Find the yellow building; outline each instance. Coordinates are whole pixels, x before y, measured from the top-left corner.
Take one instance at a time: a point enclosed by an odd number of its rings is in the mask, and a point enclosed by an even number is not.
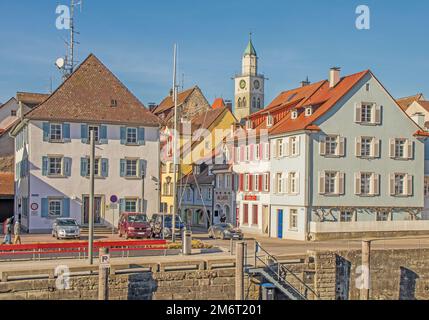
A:
[[[180,126],[180,134],[178,144],[180,148],[180,171],[176,179],[178,179],[192,172],[193,168],[193,164],[206,157],[212,153],[216,146],[222,142],[223,138],[222,134],[225,135],[230,130],[232,125],[236,123],[236,119],[230,110],[222,104],[222,106],[208,110],[190,121],[182,120]],[[174,180],[173,147],[173,129],[166,126],[162,132],[161,141],[165,141],[162,144],[162,151],[161,159],[165,159],[161,165],[161,212],[168,213],[172,213],[174,204],[173,192]],[[181,196],[179,193],[178,198],[180,207],[181,200]]]

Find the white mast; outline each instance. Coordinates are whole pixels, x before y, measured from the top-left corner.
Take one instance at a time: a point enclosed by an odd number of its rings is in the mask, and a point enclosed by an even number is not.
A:
[[[173,207],[172,228],[172,241],[175,242],[176,240],[176,215],[178,211],[178,201],[177,197],[178,193],[177,190],[179,175],[179,164],[177,152],[178,150],[178,121],[177,98],[177,43],[174,46],[174,60],[173,83],[173,87],[174,113],[174,130],[173,153],[174,170],[173,193],[173,197],[174,203]]]

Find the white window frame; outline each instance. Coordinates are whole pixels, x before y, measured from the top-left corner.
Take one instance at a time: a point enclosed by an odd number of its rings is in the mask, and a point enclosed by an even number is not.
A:
[[[299,188],[298,173],[294,171],[288,173],[288,182],[289,184],[288,189],[288,193],[291,194],[299,194]]]
[[[372,194],[374,179],[374,173],[366,172],[361,172],[360,175],[360,195],[365,196],[371,196]],[[364,183],[364,176],[366,181],[367,180],[368,183]]]
[[[139,160],[137,159],[125,159],[125,177],[128,178],[137,178],[139,174]],[[130,174],[129,169],[129,165],[132,166],[132,165],[135,161],[135,171],[136,171],[135,175]],[[131,170],[133,169],[131,168],[130,168]]]
[[[259,183],[260,183],[259,178],[259,174],[254,174],[253,177],[253,188],[254,186],[253,190],[256,192],[260,191],[259,190],[259,186],[260,188]]]
[[[285,156],[285,150],[284,141],[283,139],[279,139],[276,141],[277,155],[280,158]]]
[[[258,161],[261,160],[260,157],[260,153],[261,149],[260,151],[261,146],[260,144],[256,144],[254,148],[254,159]]]
[[[264,158],[265,160],[269,160],[270,158],[270,143],[268,142],[269,143],[265,143],[264,146]]]
[[[52,142],[59,142],[63,141],[63,128],[62,124],[56,123],[50,123],[49,126],[49,141]],[[54,129],[55,131],[59,131],[59,137],[57,137],[58,134],[56,133],[54,138],[53,136],[54,132],[53,134]]]
[[[299,227],[299,217],[298,210],[296,209],[290,209],[289,215],[290,215],[289,225],[289,229],[292,230],[297,230]]]
[[[225,174],[225,189],[230,189],[232,186],[232,175],[230,174]]]
[[[328,195],[334,195],[338,194],[338,191],[336,186],[337,184],[337,180],[339,177],[339,172],[331,171],[326,171],[325,174],[325,194]],[[333,179],[333,191],[331,191],[331,182],[328,183],[328,178],[329,176],[329,180]],[[328,189],[329,186],[329,191]]]
[[[284,173],[277,173],[276,176],[276,193],[279,194],[284,194],[285,192]]]
[[[57,156],[53,155],[47,157],[48,161],[47,176],[50,177],[62,177],[64,174],[64,156]],[[60,160],[60,173],[51,173],[51,160],[54,160],[52,159]]]
[[[55,198],[48,198],[48,216],[51,217],[61,217],[63,212],[63,199]],[[51,204],[54,203],[59,204],[59,214],[52,214],[51,208]]]
[[[137,213],[138,211],[138,199],[136,198],[128,198],[126,199],[125,200],[125,212]],[[134,203],[134,205],[131,206],[133,206],[135,205],[135,210],[128,210],[129,209],[132,207],[128,205],[132,205],[130,204]],[[127,208],[128,206],[128,209]]]
[[[134,127],[127,127],[126,130],[126,144],[129,145],[137,145],[138,143],[138,128]],[[170,145],[170,141],[168,138],[167,142],[167,146],[168,150],[171,150]],[[135,132],[135,141],[130,139],[132,135],[133,137]]]
[[[351,223],[355,221],[355,216],[354,212],[345,210],[347,211],[340,211],[339,213],[339,217],[338,221],[341,223]]]
[[[96,125],[88,125],[88,139],[90,139],[91,135],[90,136],[91,130],[96,129],[95,132],[96,132],[95,135],[95,141],[97,144],[100,140],[100,126]]]
[[[244,177],[244,188],[245,190],[243,191],[249,192],[250,190],[250,174],[245,174]]]
[[[291,113],[291,119],[294,120],[298,118],[298,114],[299,115],[297,110],[293,110]]]
[[[101,157],[97,157],[96,159],[95,157],[94,175],[97,177],[101,177],[102,172],[101,167],[102,169],[102,159]],[[90,175],[90,157],[87,157],[87,177],[91,176]]]
[[[267,118],[267,127],[272,127],[274,124],[274,117],[272,115],[268,115]]]
[[[265,192],[269,192],[270,186],[270,180],[269,178],[270,174],[268,173],[264,173],[263,176],[263,191]]]
[[[309,106],[311,107],[306,107],[305,110],[305,116],[308,117],[313,115],[313,107]]]

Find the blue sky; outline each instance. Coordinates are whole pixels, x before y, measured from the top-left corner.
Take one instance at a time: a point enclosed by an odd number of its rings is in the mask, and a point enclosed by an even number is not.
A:
[[[217,95],[231,100],[234,92],[232,76],[240,71],[242,54],[247,43],[249,30],[253,32],[254,43],[260,58],[260,70],[269,79],[266,90],[266,103],[270,102],[281,91],[295,87],[308,75],[311,81],[326,79],[330,66],[342,66],[344,75],[370,68],[396,98],[421,92],[429,96],[429,18],[429,2],[421,0],[324,0],[279,0],[216,0],[164,0],[152,1],[130,0],[118,1],[84,0],[83,12],[78,14],[76,21],[79,31],[78,59],[82,61],[92,51],[145,103],[158,102],[168,93],[172,80],[172,47],[175,42],[179,43],[180,74],[185,73],[185,87],[199,85],[211,102]],[[60,75],[54,66],[54,61],[65,53],[64,39],[68,34],[55,28],[57,4],[68,4],[70,0],[1,0],[0,5],[0,101],[4,102],[18,91],[48,92],[50,85],[50,77],[54,78],[54,88],[59,84]],[[371,29],[366,32],[355,29],[355,8],[361,4],[367,4],[371,10]]]

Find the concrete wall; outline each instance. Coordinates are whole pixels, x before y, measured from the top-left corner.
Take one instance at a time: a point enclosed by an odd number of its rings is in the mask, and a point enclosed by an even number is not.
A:
[[[235,269],[220,269],[209,271],[193,271],[152,273],[148,272],[136,274],[111,276],[109,283],[111,300],[233,300],[235,296]],[[57,290],[55,280],[34,280],[0,283],[0,300],[96,300],[98,293],[98,276],[83,276],[70,278],[70,290]],[[248,278],[244,286],[249,289],[249,300],[259,300],[259,287],[249,283]]]

